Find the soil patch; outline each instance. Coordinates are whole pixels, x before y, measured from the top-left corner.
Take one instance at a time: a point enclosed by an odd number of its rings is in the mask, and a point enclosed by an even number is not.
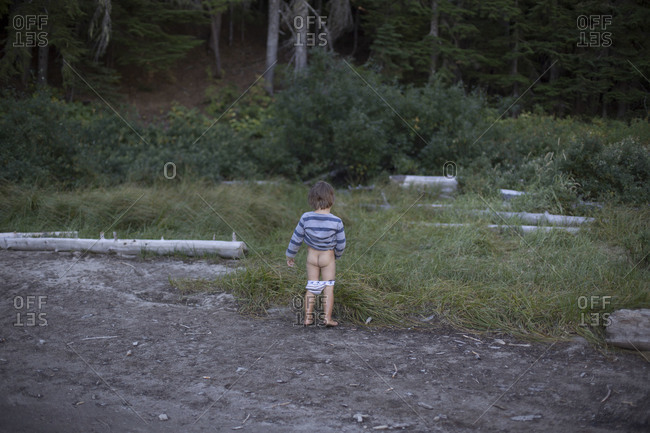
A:
[[[182,296],[169,283],[169,278],[213,278],[234,268],[232,263],[170,258],[136,259],[63,253],[0,251],[1,310],[0,359],[0,430],[10,432],[103,432],[114,431],[147,432],[259,431],[272,432],[356,432],[378,429],[420,432],[518,431],[635,432],[648,431],[650,404],[650,363],[637,352],[600,353],[582,340],[554,343],[528,343],[505,336],[473,335],[453,329],[399,330],[345,325],[332,329],[296,326],[291,308],[275,308],[268,317],[255,319],[238,314],[236,300],[228,293]]]

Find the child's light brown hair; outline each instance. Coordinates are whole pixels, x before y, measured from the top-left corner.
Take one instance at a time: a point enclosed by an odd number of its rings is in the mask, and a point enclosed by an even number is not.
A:
[[[322,181],[318,181],[310,190],[308,196],[308,201],[310,205],[314,210],[325,209],[332,207],[334,200],[334,190],[332,186],[326,182]]]

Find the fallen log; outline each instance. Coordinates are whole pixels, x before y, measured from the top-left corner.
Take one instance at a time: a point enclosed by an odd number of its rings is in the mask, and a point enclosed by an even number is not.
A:
[[[458,182],[454,177],[436,176],[425,176],[403,175],[393,175],[388,178],[394,182],[399,184],[404,187],[417,186],[431,186],[440,187],[442,194],[450,194],[456,191],[458,186]]]
[[[221,184],[226,185],[245,185],[249,184],[264,185],[276,185],[280,182],[275,181],[259,180],[231,180],[229,181],[222,181]]]
[[[515,212],[494,211],[488,210],[477,210],[471,212],[478,214],[495,214],[506,219],[513,218],[517,218],[527,223],[537,224],[544,223],[563,225],[577,225],[585,223],[593,222],[595,218],[577,216],[555,215],[547,212],[541,213]]]
[[[78,231],[55,231],[53,232],[10,232],[0,233],[0,238],[9,237],[9,238],[16,237],[34,238],[43,237],[67,237],[78,238]]]
[[[527,193],[521,191],[506,189],[501,189],[499,190],[502,196],[502,199],[508,201],[513,198],[519,196],[524,195]]]
[[[593,222],[595,219],[590,217],[574,216],[560,215],[550,214],[549,212],[539,213],[517,212],[498,211],[486,210],[468,210],[471,214],[488,215],[493,214],[501,217],[505,219],[517,218],[527,223],[538,224],[543,224],[545,223],[557,225],[576,225]],[[416,207],[450,208],[454,206],[447,204],[417,204]]]
[[[494,230],[519,230],[524,233],[528,233],[538,231],[538,230],[548,232],[555,230],[562,230],[574,234],[578,233],[580,229],[575,227],[549,226],[514,225],[504,225],[490,224],[485,227]],[[472,224],[456,223],[422,223],[420,224],[438,227],[461,227],[472,226]]]
[[[230,259],[243,258],[247,250],[245,242],[235,241],[175,240],[166,240],[132,239],[128,240],[118,239],[92,239],[48,238],[2,237],[0,241],[0,245],[3,249],[31,251],[80,251],[98,253],[112,253],[124,255],[135,255],[145,252],[149,252],[161,255],[177,253],[181,253],[191,256],[210,254],[216,254],[221,257]]]
[[[469,210],[468,213],[479,215],[488,215],[493,214],[501,217],[504,219],[519,219],[526,223],[539,224],[537,225],[546,223],[555,225],[564,226],[578,225],[592,222],[596,219],[590,217],[559,215],[551,214],[547,212],[542,213],[512,212],[485,210]],[[414,206],[419,207],[439,209],[450,209],[454,205],[446,204],[417,204]],[[361,205],[368,208],[390,209],[392,207],[387,203],[383,205],[368,204]]]

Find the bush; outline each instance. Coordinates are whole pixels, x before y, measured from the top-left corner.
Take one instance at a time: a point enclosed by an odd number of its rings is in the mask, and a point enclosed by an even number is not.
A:
[[[127,123],[105,107],[84,106],[77,103],[65,103],[49,91],[41,91],[26,99],[4,98],[0,102],[0,162],[5,169],[0,173],[0,179],[11,182],[38,185],[58,184],[71,187],[83,185],[114,185],[133,181],[148,184],[162,179],[165,163],[175,163],[178,176],[192,176],[212,180],[254,177],[257,173],[257,147],[255,141],[221,123],[215,124],[197,111],[176,106],[171,109],[162,123],[143,127],[130,119]]]
[[[564,211],[580,194],[583,198],[637,204],[650,202],[650,127],[647,121],[623,122],[595,120],[590,123],[526,113],[516,118],[501,117],[501,113],[489,108],[481,94],[468,94],[459,86],[448,86],[434,80],[423,87],[405,87],[383,81],[378,73],[355,67],[322,51],[314,51],[308,69],[289,80],[273,102],[258,83],[221,117],[239,95],[235,88],[209,89],[211,118],[194,109],[174,106],[158,124],[138,125],[122,106],[118,110],[128,120],[128,124],[106,106],[65,103],[55,94],[44,90],[22,100],[10,95],[0,100],[0,161],[5,169],[0,174],[0,180],[36,185],[59,184],[71,187],[82,185],[112,185],[130,182],[149,184],[162,180],[165,164],[174,163],[178,178],[197,178],[213,181],[281,176],[302,181],[326,176],[335,183],[362,184],[388,174],[442,175],[445,162],[455,162],[463,190],[494,196],[501,187],[535,192],[517,205],[527,209]]]
[[[584,197],[591,199],[626,202],[635,204],[650,203],[650,146],[633,137],[628,137],[610,145],[605,145],[603,138],[593,134],[581,139],[577,139],[572,142],[566,151],[566,158],[561,167],[562,170],[572,176],[580,186],[580,191]]]
[[[650,129],[642,122],[634,122],[630,125],[620,122],[609,122],[595,121],[590,124],[569,119],[555,119],[549,116],[524,114],[515,119],[504,119],[495,123],[491,133],[481,139],[485,146],[481,154],[469,152],[468,162],[460,168],[460,184],[465,190],[485,194],[495,193],[498,188],[506,188],[529,191],[535,194],[519,200],[518,204],[527,210],[548,210],[563,211],[580,196],[585,199],[614,201],[640,204],[650,202],[650,154],[648,144],[650,140]]]
[[[382,82],[379,75],[371,71],[355,68],[324,53],[314,51],[309,68],[295,79],[278,97],[268,122],[267,146],[291,157],[283,163],[287,174],[297,168],[295,175],[302,180],[328,175],[335,180],[348,183],[362,182],[385,172],[391,173],[405,169],[412,174],[441,174],[445,161],[458,159],[472,153],[471,147],[480,130],[486,128],[487,108],[483,99],[474,95],[466,95],[461,87],[446,87],[436,80],[423,88],[403,88],[397,85]]]
[[[4,95],[0,100],[0,165],[4,168],[0,173],[0,179],[10,181],[32,183],[44,185],[53,182],[73,182],[78,176],[78,168],[75,163],[74,152],[70,152],[70,147],[75,145],[80,121],[72,116],[73,108],[48,92],[40,91],[25,99],[16,99],[14,95]]]

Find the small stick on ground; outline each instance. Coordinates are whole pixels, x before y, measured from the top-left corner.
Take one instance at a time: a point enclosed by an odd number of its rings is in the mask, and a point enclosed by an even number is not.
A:
[[[392,378],[393,378],[397,375],[398,371],[398,370],[395,363],[394,362],[394,366],[395,370],[393,374],[392,373]]]
[[[88,340],[103,339],[107,339],[118,338],[118,336],[98,336],[96,337],[87,337],[80,340],[83,341]]]
[[[608,384],[607,388],[607,392],[606,396],[599,402],[604,403],[611,395],[611,389]]]

